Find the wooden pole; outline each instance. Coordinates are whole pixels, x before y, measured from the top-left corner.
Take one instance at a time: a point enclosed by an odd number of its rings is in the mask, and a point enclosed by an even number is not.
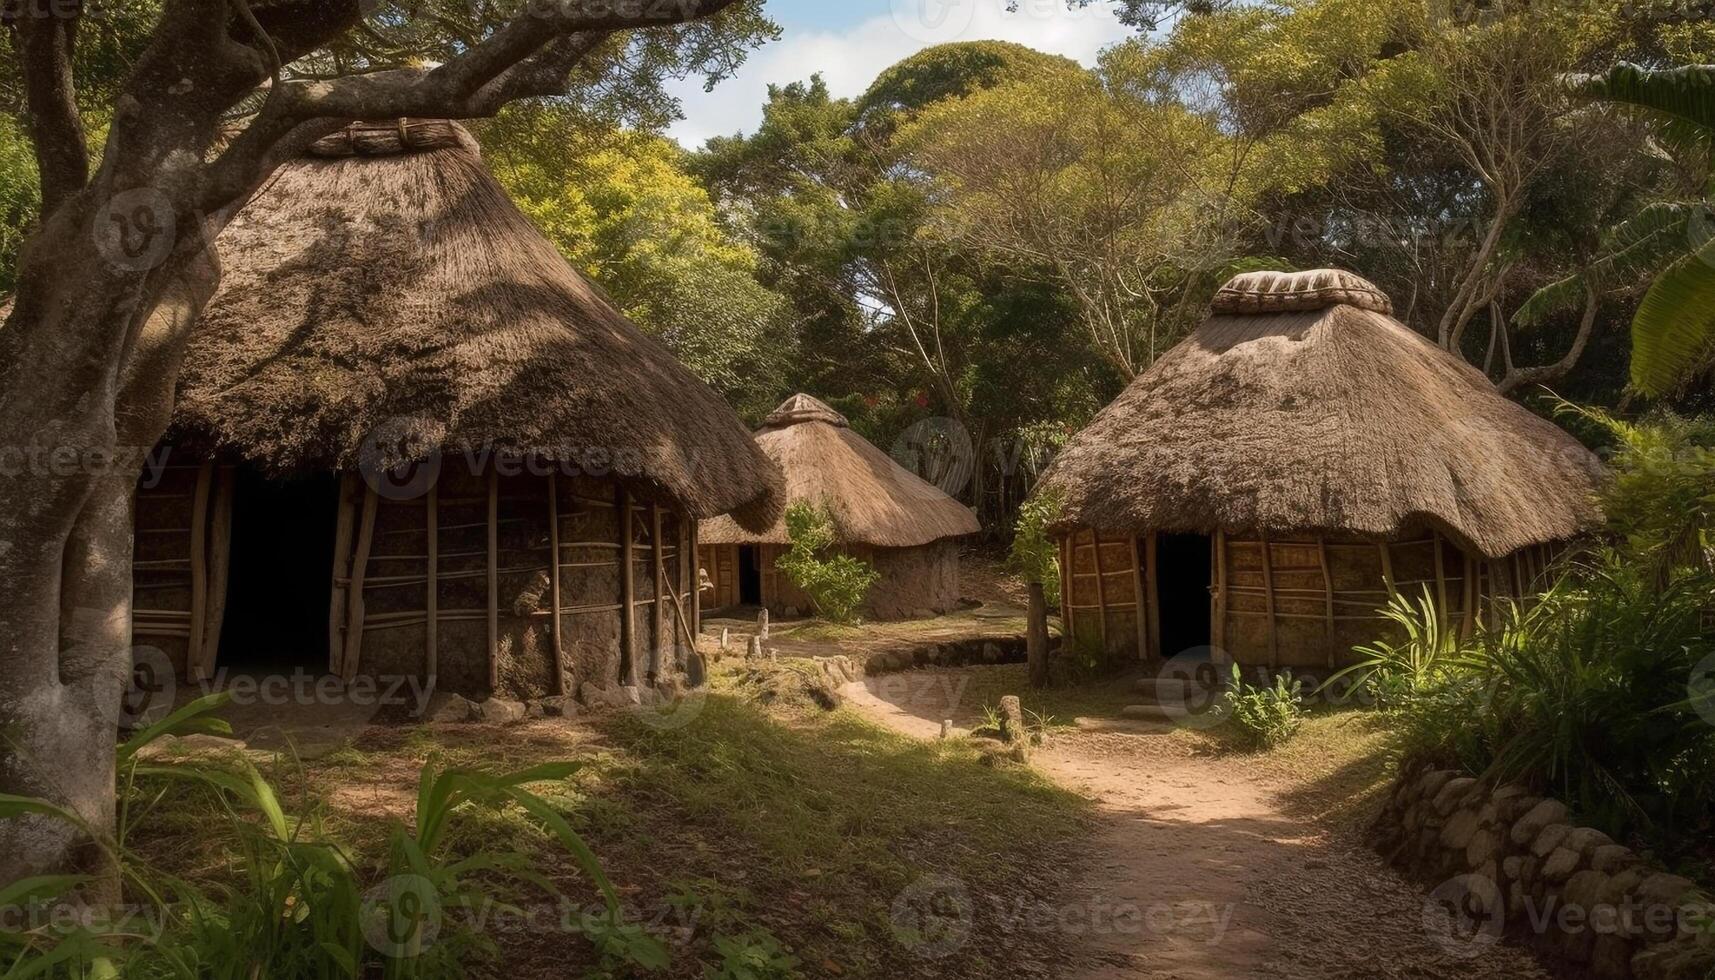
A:
[[[1213,599],[1214,613],[1211,632],[1214,646],[1225,653],[1226,622],[1228,599],[1227,547],[1225,531],[1218,529],[1213,540],[1215,555],[1214,565],[1216,580],[1216,588]]]
[[[439,495],[438,477],[428,488],[426,504],[426,597],[425,664],[426,681],[431,689],[435,688],[438,675],[438,637],[439,615],[438,598],[439,576],[439,521],[438,517]]]
[[[190,563],[191,567],[191,621],[186,674],[194,674],[202,680],[203,657],[202,652],[207,612],[207,532],[209,500],[215,466],[211,460],[199,464],[193,498],[191,521]]]
[[[561,575],[562,571],[561,531],[558,507],[558,486],[556,470],[550,468],[547,479],[550,561],[552,668],[553,676],[551,688],[556,695],[564,695],[566,691],[564,675],[565,662],[563,640]]]
[[[330,673],[341,674],[342,668],[344,627],[349,603],[349,583],[352,543],[359,505],[358,498],[360,479],[357,474],[348,472],[342,476],[339,497],[335,534],[332,573],[332,589],[329,611],[329,634],[328,661]]]
[[[1136,655],[1138,659],[1149,659],[1152,654],[1149,642],[1148,606],[1144,579],[1143,560],[1139,537],[1135,534],[1128,536],[1130,557],[1133,572],[1134,614],[1137,646]]]
[[[209,574],[206,589],[208,601],[199,677],[205,679],[212,676],[218,656],[229,582],[232,523],[236,475],[235,466],[220,466],[215,488],[209,557]]]
[[[660,674],[666,650],[666,606],[665,591],[667,587],[664,558],[664,545],[661,509],[658,503],[651,502],[650,507],[652,561],[654,578],[654,634],[647,680],[653,686]]]
[[[1331,565],[1325,536],[1318,534],[1317,539],[1319,564],[1324,578],[1325,596],[1325,626],[1328,640],[1327,665],[1331,668],[1337,667],[1338,654],[1334,646],[1336,629],[1335,612],[1334,585],[1331,572]]]
[[[699,522],[690,513],[685,513],[682,518],[688,525],[689,556],[690,560],[689,571],[686,581],[691,594],[691,622],[693,637],[700,635],[702,614],[701,589],[701,577],[699,573],[701,567],[700,532]],[[718,578],[718,558],[710,563],[716,566],[713,575]]]
[[[1450,622],[1450,610],[1448,604],[1448,593],[1442,537],[1439,533],[1435,533],[1433,539],[1434,559],[1437,591],[1438,617],[1441,623],[1446,624]]]
[[[1158,659],[1165,659],[1165,652],[1162,648],[1162,637],[1160,603],[1158,557],[1158,533],[1153,530],[1146,532],[1144,547],[1146,593],[1149,624],[1150,650],[1152,656]]]
[[[487,559],[486,577],[487,589],[487,637],[490,689],[497,688],[499,683],[498,566],[499,543],[498,538],[498,468],[491,459],[486,481],[487,495],[486,528],[487,538],[486,547]]]
[[[1074,533],[1061,536],[1058,542],[1060,562],[1063,632],[1065,639],[1069,641],[1075,637],[1073,608],[1076,602],[1075,578],[1072,565],[1073,550],[1071,544],[1075,537]]]
[[[1101,539],[1099,531],[1092,529],[1091,534],[1099,616],[1099,635],[1101,640],[1102,654],[1105,660],[1108,649],[1108,612],[1101,554]]]
[[[1378,544],[1384,583],[1390,595],[1396,592],[1391,556],[1388,543],[1382,542]]]
[[[1478,566],[1470,552],[1462,552],[1464,560],[1464,570],[1462,595],[1463,617],[1460,629],[1461,640],[1469,640],[1474,632],[1478,608],[1476,579]]]
[[[622,485],[618,491],[621,544],[621,684],[637,686],[634,610],[635,599],[633,525],[633,515],[630,491]]]
[[[342,661],[337,674],[348,683],[356,677],[360,661],[365,614],[364,581],[373,540],[378,501],[378,496],[373,488],[366,487],[352,567],[347,608],[347,623]]]
[[[1270,669],[1279,668],[1279,659],[1275,597],[1273,583],[1272,550],[1267,532],[1261,532],[1262,569],[1264,585],[1265,608],[1267,617],[1267,635]]]

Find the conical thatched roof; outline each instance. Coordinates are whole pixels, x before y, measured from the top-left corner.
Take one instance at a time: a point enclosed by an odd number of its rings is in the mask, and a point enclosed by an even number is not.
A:
[[[1604,473],[1597,458],[1563,431],[1499,394],[1483,375],[1392,318],[1382,291],[1350,273],[1327,270],[1300,274],[1257,273],[1240,276],[1218,293],[1210,319],[1136,380],[1060,453],[1037,491],[1062,495],[1063,527],[1082,526],[1115,532],[1347,532],[1381,539],[1432,526],[1492,557],[1573,536],[1601,520],[1594,496]]]
[[[483,165],[476,142],[459,126],[443,120],[359,125],[317,143],[307,157],[284,165],[224,231],[218,243],[224,270],[222,285],[201,318],[181,376],[174,437],[256,462],[271,471],[388,466],[431,454],[500,451],[582,463],[591,474],[621,476],[663,489],[701,517],[735,510],[763,526],[778,516],[778,473],[756,447],[735,413],[655,340],[643,334],[566,261],[509,199]]]
[[[827,505],[841,542],[879,547],[914,547],[980,530],[973,511],[906,469],[854,431],[842,415],[814,397],[798,394],[787,400],[768,417],[754,440],[784,472],[787,505],[801,501]],[[727,517],[702,522],[700,542],[712,544],[789,544],[783,517],[761,533],[749,533]]]

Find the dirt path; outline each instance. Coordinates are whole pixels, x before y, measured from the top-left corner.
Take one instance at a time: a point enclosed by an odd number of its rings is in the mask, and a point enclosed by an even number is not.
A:
[[[1285,815],[1272,800],[1283,787],[1267,783],[1240,759],[1186,755],[1146,725],[1123,731],[1104,724],[1101,730],[1056,735],[1031,763],[1063,786],[1096,801],[1101,820],[1088,873],[1064,903],[1063,927],[1074,933],[1075,959],[1054,975],[1081,980],[1241,978],[1536,978],[1548,976],[1528,953],[1504,946],[1479,950],[1424,928],[1424,893],[1388,869],[1374,853]],[[944,703],[921,705],[897,696],[901,690],[933,692],[933,685],[883,686],[852,684],[843,691],[853,709],[915,738],[938,738]]]

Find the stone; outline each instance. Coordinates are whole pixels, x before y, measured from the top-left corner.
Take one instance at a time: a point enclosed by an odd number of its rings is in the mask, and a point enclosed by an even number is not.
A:
[[[484,701],[475,704],[475,719],[485,724],[511,724],[523,721],[527,715],[526,706],[521,702],[492,697]]]
[[[1014,695],[1005,695],[999,701],[1000,727],[1001,740],[1010,744],[1027,740],[1027,734],[1020,699]]]
[[[524,701],[525,713],[527,719],[539,719],[545,717],[545,712],[539,701],[535,700]]]
[[[1447,781],[1433,798],[1433,806],[1440,814],[1449,815],[1477,785],[1477,780],[1472,777],[1460,777]]]
[[[1681,907],[1690,903],[1696,894],[1695,884],[1686,878],[1662,872],[1645,874],[1635,891],[1642,937],[1653,943],[1670,940],[1679,932]]]
[[[998,644],[991,642],[984,642],[982,649],[982,658],[985,663],[992,664],[998,663],[1002,658],[1002,651]]]
[[[1611,874],[1630,868],[1642,862],[1631,849],[1621,845],[1612,843],[1596,847],[1590,857],[1591,867],[1595,870]]]
[[[1605,834],[1595,829],[1584,827],[1579,827],[1571,831],[1561,846],[1567,847],[1587,856],[1593,853],[1596,848],[1613,843],[1612,839]]]
[[[1568,824],[1552,824],[1543,828],[1541,832],[1530,845],[1531,852],[1538,857],[1546,857],[1554,851],[1560,848],[1572,829]]]
[[[1582,909],[1589,915],[1602,904],[1601,899],[1611,879],[1609,875],[1595,870],[1584,870],[1571,875],[1562,891],[1562,898],[1565,903]]]
[[[763,645],[763,638],[760,636],[752,636],[749,640],[746,656],[748,660],[758,660],[762,659],[764,654]]]
[[[1496,802],[1497,816],[1498,820],[1509,826],[1542,802],[1542,798],[1537,796],[1519,796]]]
[[[722,627],[719,640],[719,650],[724,653],[729,649],[730,635],[728,627]]]
[[[760,639],[765,640],[769,638],[769,614],[767,609],[765,607],[759,611],[757,619],[757,635]]]
[[[1634,950],[1634,944],[1624,936],[1609,934],[1598,934],[1592,949],[1590,967],[1592,974],[1600,980],[1627,980],[1632,976],[1631,963]]]
[[[1715,972],[1715,946],[1695,936],[1683,936],[1675,941],[1660,943],[1635,953],[1632,960],[1632,975],[1639,980],[1705,980]]]
[[[1130,720],[1161,722],[1170,722],[1177,718],[1183,718],[1188,713],[1181,707],[1151,703],[1153,704],[1138,704],[1125,706],[1121,711],[1121,717]]]
[[[783,614],[789,619],[798,618],[801,614],[801,610],[796,605],[788,605],[783,610]]]
[[[1531,843],[1546,826],[1566,823],[1570,815],[1569,811],[1565,805],[1556,800],[1545,799],[1525,813],[1514,825],[1510,835],[1513,843],[1520,846],[1525,846]]]
[[[576,699],[569,695],[557,695],[543,698],[537,702],[544,716],[565,718],[574,717],[577,713],[578,707]]]
[[[949,739],[953,736],[954,730],[954,722],[950,719],[944,719],[941,724],[940,734],[940,738],[944,740]]]
[[[1451,815],[1442,829],[1439,838],[1442,845],[1449,850],[1463,850],[1469,845],[1480,826],[1477,812],[1469,810],[1458,810]]]
[[[459,695],[450,693],[438,693],[431,698],[423,717],[423,721],[434,724],[453,724],[473,721],[476,714],[475,707],[470,701]]]
[[[1519,881],[1522,877],[1524,857],[1520,855],[1513,855],[1503,859],[1501,863],[1502,873],[1508,881]]]
[[[1497,831],[1489,829],[1481,829],[1471,837],[1466,850],[1466,859],[1469,867],[1477,867],[1498,859],[1501,848],[1501,838]]]
[[[1456,772],[1449,770],[1429,770],[1419,780],[1420,798],[1433,800],[1435,796],[1445,784],[1457,776]]]
[[[1579,870],[1583,859],[1577,851],[1562,847],[1552,852],[1545,860],[1541,870],[1541,875],[1544,880],[1551,883],[1564,882]]]

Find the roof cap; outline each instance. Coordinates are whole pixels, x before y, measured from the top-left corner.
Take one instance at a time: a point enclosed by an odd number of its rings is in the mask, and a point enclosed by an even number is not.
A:
[[[807,422],[821,422],[839,428],[849,428],[849,422],[843,415],[815,397],[799,392],[787,399],[764,420],[764,428],[783,428]]]
[[[1211,309],[1214,314],[1244,315],[1315,311],[1338,305],[1344,305],[1392,316],[1393,308],[1390,298],[1371,282],[1353,273],[1337,269],[1321,269],[1300,272],[1262,271],[1239,274],[1216,292]]]

